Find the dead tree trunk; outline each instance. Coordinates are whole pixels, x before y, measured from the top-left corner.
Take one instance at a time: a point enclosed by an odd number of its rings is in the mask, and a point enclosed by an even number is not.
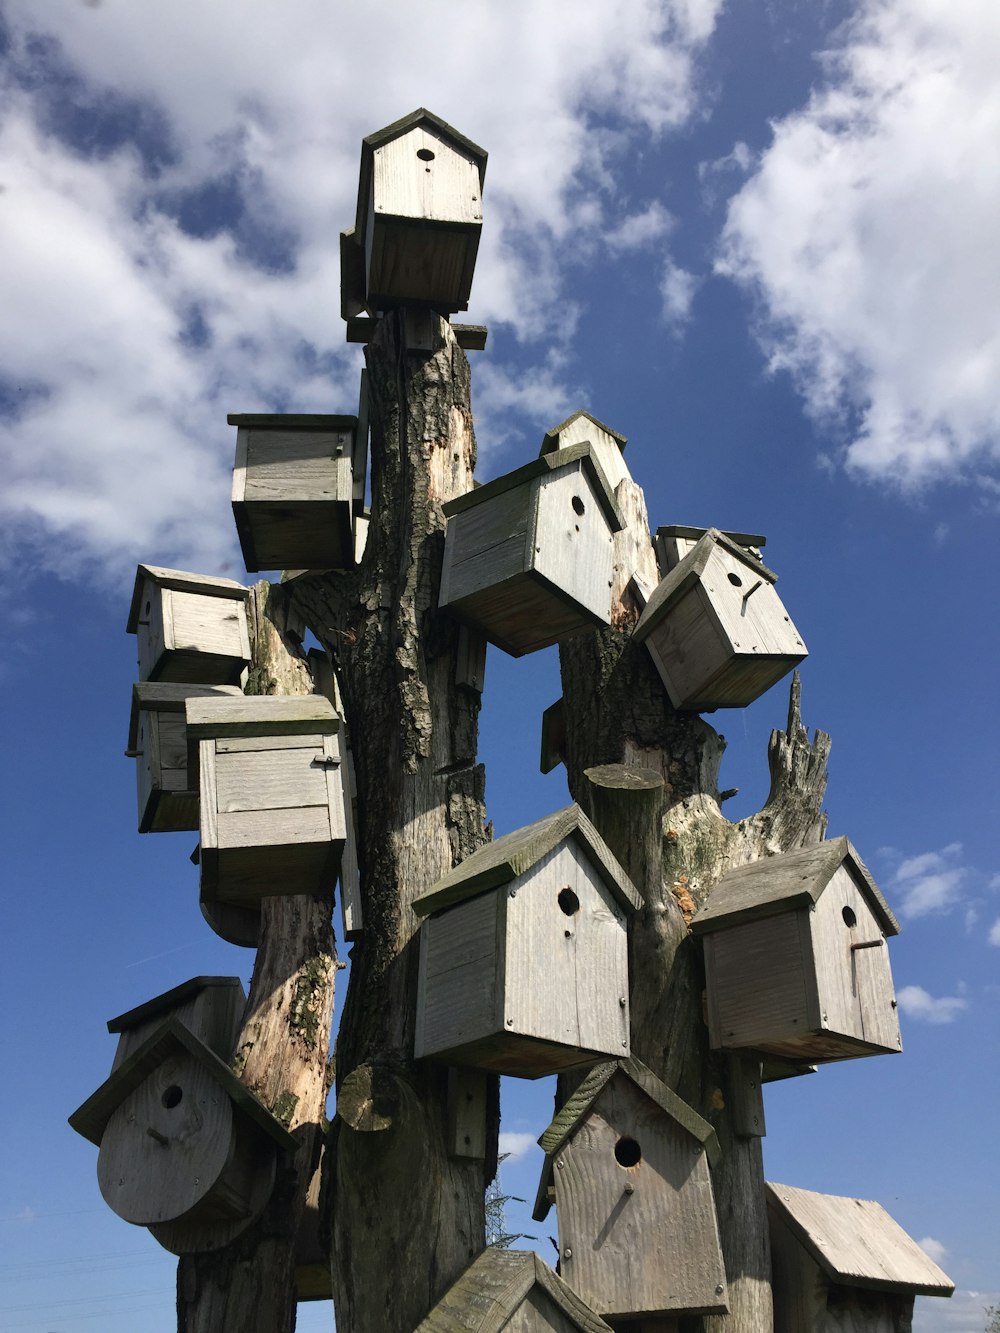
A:
[[[278,896],[263,899],[259,944],[246,1012],[233,1064],[241,1079],[294,1134],[300,1144],[294,1160],[279,1168],[275,1189],[262,1217],[226,1249],[182,1257],[178,1267],[177,1297],[178,1333],[292,1333],[296,1314],[295,1266],[296,1240],[310,1180],[318,1162],[328,1083],[326,1078],[336,965],[329,898]],[[308,667],[283,632],[285,595],[264,582],[252,589],[250,623],[253,662],[247,692],[258,694],[305,694],[313,691]]]
[[[338,1325],[355,1333],[409,1333],[484,1245],[484,1186],[495,1170],[496,1079],[490,1079],[487,1160],[452,1155],[449,1145],[449,1078],[447,1070],[412,1061],[417,957],[412,900],[484,842],[484,775],[476,756],[480,691],[459,682],[459,629],[451,617],[436,610],[445,530],[439,502],[471,490],[475,453],[468,361],[446,320],[399,310],[381,318],[367,351],[372,431],[372,511],[367,546],[360,569],[349,575],[309,576],[296,582],[296,599],[308,622],[334,653],[354,749],[364,931],[352,952],[352,974],[337,1046],[338,1111],[328,1150],[328,1208],[332,1218],[334,1298]]]
[[[729,1290],[730,1313],[689,1323],[717,1333],[767,1333],[773,1324],[761,1139],[735,1123],[731,1108],[731,1082],[739,1067],[710,1052],[703,1008],[704,980],[699,948],[686,926],[722,874],[731,867],[820,839],[829,738],[818,732],[811,745],[800,719],[798,679],[793,681],[787,731],[773,733],[770,744],[771,792],[763,810],[734,825],[721,815],[717,777],[725,742],[699,715],[674,711],[645,648],[629,638],[640,611],[627,584],[636,571],[649,587],[658,579],[642,491],[626,478],[616,494],[628,527],[616,537],[616,570],[611,629],[568,641],[560,648],[566,731],[565,755],[571,794],[586,810],[645,897],[645,907],[632,924],[630,942],[632,1049],[636,1055],[716,1127],[723,1157],[713,1176]],[[636,768],[646,771],[646,779],[627,776]]]

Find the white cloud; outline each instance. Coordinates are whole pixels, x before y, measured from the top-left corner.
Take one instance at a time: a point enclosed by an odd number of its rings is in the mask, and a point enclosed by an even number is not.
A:
[[[915,985],[907,985],[898,992],[897,998],[900,1009],[907,1017],[935,1025],[947,1024],[953,1022],[963,1010],[967,1009],[967,1001],[960,997],[934,997],[923,988]]]
[[[499,1137],[499,1152],[501,1156],[506,1155],[509,1161],[515,1161],[525,1156],[536,1144],[536,1136],[530,1133],[520,1132],[500,1132]]]
[[[174,0],[170,5],[81,5],[78,0],[12,0],[3,8],[10,39],[2,79],[0,250],[6,315],[0,334],[1,555],[30,542],[33,560],[61,569],[95,564],[124,583],[137,558],[225,573],[237,550],[227,508],[233,442],[224,414],[232,410],[351,410],[357,390],[358,350],[346,347],[338,314],[338,230],[353,221],[361,137],[424,103],[489,149],[486,220],[470,316],[556,348],[525,384],[487,354],[492,376],[477,374],[477,396],[488,425],[492,402],[544,429],[578,401],[557,357],[577,318],[563,290],[572,267],[610,235],[618,253],[663,239],[670,217],[660,204],[629,204],[625,220],[615,175],[632,136],[654,137],[684,124],[696,109],[695,62],[723,0],[636,0],[628,5],[579,7],[568,24],[562,0],[536,0],[529,10],[497,0],[472,5],[375,3],[333,8],[316,0],[289,0],[279,7]],[[206,189],[223,200],[225,228],[196,225]]]
[[[669,259],[665,262],[660,282],[663,316],[669,326],[677,331],[688,321],[698,281],[693,274],[678,266]]]
[[[731,201],[718,269],[750,289],[759,300],[761,337],[772,369],[790,372],[815,415],[840,417],[847,435],[846,464],[858,474],[912,488],[934,481],[995,472],[1000,453],[1000,339],[995,315],[1000,299],[1000,252],[995,239],[1000,203],[1000,9],[990,0],[945,7],[930,0],[862,0],[856,18],[842,30],[842,44],[826,58],[827,81],[803,109],[780,120],[752,176]]]
[[[962,848],[961,843],[953,843],[940,850],[920,854],[903,860],[897,868],[892,881],[892,894],[904,918],[911,919],[935,912],[947,912],[961,900],[961,887],[968,874],[967,868],[961,864]]]
[[[988,937],[989,943],[996,947],[1000,947],[1000,917],[994,923],[990,929]]]
[[[922,1238],[917,1242],[921,1249],[936,1263],[941,1264],[944,1260],[948,1253],[947,1247],[933,1237],[927,1236]]]

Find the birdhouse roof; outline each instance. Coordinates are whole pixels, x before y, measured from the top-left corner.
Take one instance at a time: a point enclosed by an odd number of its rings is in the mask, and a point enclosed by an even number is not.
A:
[[[799,906],[813,906],[843,863],[847,865],[884,933],[889,936],[899,934],[899,924],[857,851],[845,836],[779,855],[766,857],[730,871],[714,886],[706,902],[691,921],[693,933],[707,933],[729,925],[771,915]]]
[[[227,415],[227,423],[234,426],[285,431],[341,432],[346,430],[353,432],[357,424],[357,417],[348,415],[312,414],[251,414],[232,413]]]
[[[681,525],[661,525],[656,528],[656,537],[681,537],[697,541],[711,529],[704,527]],[[743,548],[753,547],[762,548],[767,544],[765,535],[730,531],[722,531],[721,535]]]
[[[585,1333],[606,1333],[609,1327],[536,1253],[489,1247],[474,1260],[434,1308],[417,1327],[416,1333],[499,1333],[531,1292],[536,1289],[543,1291],[566,1318],[571,1327]]]
[[[452,126],[425,108],[418,108],[414,112],[363,138],[356,219],[356,235],[364,236],[363,216],[368,203],[375,150],[418,127],[425,126],[463,155],[471,158],[478,172],[480,188],[482,192],[488,155],[486,151],[458,131]]]
[[[611,1079],[619,1074],[629,1079],[673,1121],[702,1145],[712,1166],[719,1160],[720,1149],[715,1129],[636,1058],[604,1062],[593,1067],[538,1140],[546,1155],[533,1215],[534,1220],[542,1221],[549,1210],[548,1188],[551,1182],[553,1161],[564,1144],[573,1137],[578,1128],[590,1113],[593,1105]]]
[[[186,699],[196,697],[208,697],[243,696],[239,686],[173,683],[161,682],[139,682],[133,685],[128,744],[128,750],[133,751],[137,748],[140,712],[147,711],[161,713],[184,713]]]
[[[127,624],[127,632],[136,634],[140,617],[144,581],[149,578],[162,588],[181,590],[206,596],[212,596],[244,601],[250,592],[248,588],[233,580],[165,568],[139,564]]]
[[[766,1183],[768,1213],[784,1222],[810,1255],[834,1282],[851,1286],[926,1295],[950,1296],[955,1286],[945,1273],[877,1202],[818,1193],[774,1183]]]
[[[778,576],[745,548],[716,528],[706,530],[693,548],[660,582],[649,598],[634,632],[635,639],[641,641],[649,635],[680,596],[701,578],[715,547],[720,546],[743,563],[758,576],[773,584]]]
[[[173,1011],[201,991],[213,987],[243,989],[240,977],[220,976],[200,976],[189,980],[108,1021],[107,1026],[109,1033],[120,1033],[141,1025],[161,1013]]]
[[[294,1153],[298,1143],[289,1132],[233,1073],[229,1066],[175,1018],[170,1018],[131,1054],[89,1098],[69,1118],[69,1125],[84,1137],[99,1146],[109,1120],[120,1105],[164,1060],[176,1054],[187,1054],[200,1063],[231,1100],[237,1110],[247,1116],[281,1148]]]
[[[642,900],[622,867],[579,806],[575,804],[485,845],[453,869],[413,903],[413,910],[420,917],[425,917],[504,884],[527,872],[563,841],[573,838],[581,845],[594,869],[623,909],[630,912],[642,907]]]
[[[558,450],[560,436],[570,425],[581,418],[585,419],[612,438],[617,444],[620,450],[624,451],[627,444],[627,437],[599,420],[590,413],[582,409],[573,413],[562,422],[548,430],[544,435],[541,450],[542,455]]]
[[[445,502],[441,508],[447,517],[463,512],[535,478],[582,461],[584,470],[588,475],[612,531],[622,531],[624,523],[609,484],[597,460],[592,453],[589,443],[583,442],[546,454],[511,472]]]

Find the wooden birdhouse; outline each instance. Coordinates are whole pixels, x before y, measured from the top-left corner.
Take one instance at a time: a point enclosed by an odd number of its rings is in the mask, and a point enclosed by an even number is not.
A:
[[[247,588],[233,581],[140,564],[138,570],[127,626],[128,633],[137,634],[139,680],[207,684],[238,684],[251,659],[246,614]]]
[[[421,928],[415,1055],[530,1078],[589,1063],[608,1054],[628,1054],[630,1048],[626,917],[642,903],[629,879],[582,811],[575,805],[480,848],[412,904],[417,915],[426,918]]]
[[[545,455],[507,475],[447,502],[443,507],[448,520],[439,604],[481,631],[492,642],[514,656],[538,650],[592,627],[610,623],[613,535],[623,524],[609,487],[587,444],[579,444]]]
[[[108,1079],[70,1118],[71,1127],[99,1146],[98,1177],[102,1194],[112,1210],[126,1221],[148,1227],[161,1245],[177,1254],[221,1247],[229,1242],[261,1214],[273,1187],[278,1152],[294,1153],[297,1141],[233,1074],[229,1065],[174,1017],[170,1017],[120,1063]]]
[[[198,792],[188,779],[186,731],[184,705],[188,697],[243,696],[238,686],[187,685],[158,681],[146,681],[133,685],[133,692],[127,755],[137,760],[138,825],[139,833],[192,830],[198,828]]]
[[[482,192],[487,153],[430,112],[420,109],[363,140],[356,222],[353,235],[347,233],[341,248],[346,308],[366,307],[370,312],[405,305],[428,306],[444,314],[467,309],[482,224]],[[360,264],[349,249],[346,263],[342,251],[352,245],[361,252]],[[350,289],[363,274],[364,295]]]
[[[718,1157],[718,1143],[713,1128],[636,1059],[599,1064],[585,1078],[538,1142],[547,1154],[533,1217],[543,1221],[552,1202],[556,1202],[562,1276],[596,1312],[609,1319],[724,1312],[728,1309],[726,1282],[709,1167]]]
[[[350,568],[354,563],[353,502],[354,498],[353,459],[357,418],[348,416],[230,414],[227,422],[237,427],[237,443],[232,492],[232,507],[247,570]]]
[[[748,547],[740,545],[716,529],[709,529],[664,577],[651,595],[635,630],[636,640],[645,642],[675,709],[709,711],[723,707],[744,707],[760,696],[808,654],[775,589],[776,577]]]
[[[911,1328],[915,1295],[950,1297],[955,1286],[941,1269],[877,1202],[822,1194],[769,1182],[766,1187],[773,1274],[774,1333],[900,1333]]]
[[[189,770],[198,776],[200,799],[200,857],[202,897],[241,906],[254,904],[267,895],[332,895],[345,840],[345,803],[341,771],[340,718],[330,701],[318,695],[301,696],[257,696],[223,699],[188,699],[186,706]]]
[[[717,883],[690,925],[693,933],[703,936],[710,1040],[713,1049],[745,1049],[809,1063],[900,1051],[901,1039],[886,940],[900,928],[864,863],[845,836],[777,856],[768,857],[730,871]]]
[[[550,429],[544,436],[541,451],[542,456],[577,444],[589,442],[592,453],[613,493],[620,481],[631,476],[622,456],[628,439],[583,410],[578,410],[560,424]]]
[[[120,1035],[112,1071],[117,1069],[170,1018],[175,1018],[195,1037],[226,1062],[231,1060],[246,1002],[246,996],[239,977],[200,975],[108,1021],[108,1032]]]
[[[608,1333],[609,1327],[536,1253],[491,1247],[481,1252],[417,1328],[415,1333],[539,1333]]]

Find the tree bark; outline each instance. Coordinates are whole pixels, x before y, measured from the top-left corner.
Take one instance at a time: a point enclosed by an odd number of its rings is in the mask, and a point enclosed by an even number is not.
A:
[[[337,1045],[338,1112],[328,1151],[327,1210],[332,1220],[334,1296],[338,1326],[356,1333],[409,1333],[484,1246],[484,1187],[495,1171],[498,1106],[497,1079],[490,1077],[486,1161],[448,1156],[448,1070],[412,1060],[418,951],[412,901],[485,841],[484,773],[477,761],[479,690],[457,683],[459,626],[437,608],[445,525],[440,502],[471,489],[475,455],[468,361],[448,323],[435,315],[398,311],[381,318],[367,350],[371,422],[372,511],[365,554],[359,570],[346,575],[308,576],[295,582],[296,603],[315,632],[335,653],[356,766],[363,932],[353,948],[351,978]]]
[[[260,938],[247,1007],[232,1065],[244,1083],[294,1133],[299,1145],[293,1161],[280,1163],[275,1188],[262,1217],[226,1248],[182,1257],[177,1267],[178,1333],[291,1333],[295,1326],[296,1300],[295,1283],[296,1241],[307,1192],[321,1149],[336,961],[331,923],[331,897],[275,896],[262,900]],[[258,694],[311,694],[312,678],[293,641],[284,634],[285,593],[262,582],[251,591],[250,625],[253,660],[246,693]]]
[[[632,1052],[715,1126],[723,1153],[713,1178],[729,1291],[730,1314],[684,1320],[685,1333],[768,1333],[773,1324],[761,1139],[737,1135],[728,1105],[727,1062],[710,1051],[703,1009],[704,976],[700,951],[687,926],[726,869],[820,839],[826,827],[820,808],[825,788],[829,738],[819,731],[811,744],[801,721],[799,677],[793,678],[787,730],[772,734],[769,750],[772,782],[768,801],[759,813],[734,825],[721,814],[717,778],[725,742],[699,715],[674,711],[645,647],[629,638],[641,611],[629,579],[653,587],[658,579],[642,491],[628,478],[619,483],[617,498],[628,525],[616,538],[612,628],[565,642],[560,648],[566,732],[566,764],[571,794],[585,808],[644,896],[645,904],[630,931]],[[634,768],[643,771],[630,794],[623,775]],[[561,1079],[559,1097],[565,1097],[570,1083]]]

